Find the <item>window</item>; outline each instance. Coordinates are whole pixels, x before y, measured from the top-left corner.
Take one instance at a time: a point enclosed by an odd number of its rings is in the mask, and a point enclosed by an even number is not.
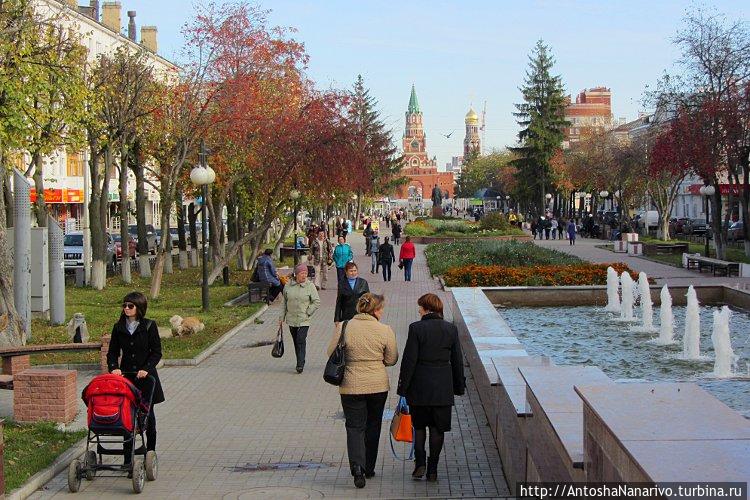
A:
[[[419,150],[419,142],[415,140],[411,142],[411,146],[412,150],[416,152],[417,151]]]
[[[67,176],[74,177],[79,177],[83,176],[83,155],[80,153],[67,153]]]

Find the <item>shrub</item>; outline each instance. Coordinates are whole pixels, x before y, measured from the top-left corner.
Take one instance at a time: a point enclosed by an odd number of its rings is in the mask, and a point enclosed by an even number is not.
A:
[[[427,247],[425,253],[430,270],[433,275],[444,275],[450,268],[471,265],[500,265],[509,267],[543,265],[562,265],[581,264],[582,262],[579,258],[565,253],[537,246],[530,242],[506,241],[469,241],[433,244]]]
[[[483,216],[479,222],[480,228],[484,230],[505,230],[511,227],[505,216],[500,212],[489,212]]]
[[[612,266],[619,274],[627,270],[636,281],[639,276],[622,263],[611,264],[591,264],[531,266],[521,267],[469,265],[450,269],[443,275],[447,286],[467,286],[471,287],[484,286],[563,286],[586,285],[606,285],[607,267]]]

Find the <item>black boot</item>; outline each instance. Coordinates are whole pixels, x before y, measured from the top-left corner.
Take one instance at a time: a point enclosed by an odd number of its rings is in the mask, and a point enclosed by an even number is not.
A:
[[[155,451],[156,445],[156,432],[152,432],[154,433],[146,433],[146,451]]]
[[[430,456],[427,463],[426,477],[427,481],[432,482],[437,482],[437,468],[439,460],[439,456],[435,457]]]
[[[352,466],[352,474],[354,479],[354,483],[357,488],[364,488],[366,484],[366,479],[362,467],[358,465]]]
[[[420,479],[424,476],[426,468],[426,451],[415,450],[415,468],[412,474],[412,479]]]

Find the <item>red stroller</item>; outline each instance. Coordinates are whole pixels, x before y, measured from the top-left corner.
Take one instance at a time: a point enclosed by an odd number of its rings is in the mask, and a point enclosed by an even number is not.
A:
[[[103,374],[94,378],[83,391],[82,398],[87,406],[87,416],[88,432],[86,451],[82,458],[77,459],[70,464],[68,471],[68,484],[70,492],[78,492],[83,477],[91,481],[99,471],[125,472],[132,476],[132,486],[135,493],[140,493],[143,489],[146,479],[152,481],[156,479],[158,471],[158,461],[155,451],[146,451],[144,435],[146,422],[151,408],[155,378],[151,376],[144,380],[149,380],[151,386],[147,400],[137,387],[123,375]],[[102,455],[124,455],[130,453],[130,463],[118,465],[102,463]],[[104,447],[111,444],[122,445],[122,449]],[[136,449],[136,443],[139,435],[141,446]],[[95,443],[96,451],[90,449]],[[136,459],[136,455],[145,457]]]

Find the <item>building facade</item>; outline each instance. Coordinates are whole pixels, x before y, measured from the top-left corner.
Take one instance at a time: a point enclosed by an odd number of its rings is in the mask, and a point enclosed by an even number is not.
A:
[[[577,95],[574,103],[568,95],[565,111],[565,118],[571,125],[564,130],[565,137],[563,143],[563,148],[568,148],[573,144],[592,134],[606,131],[612,128],[614,122],[611,107],[611,90],[603,86],[590,89],[584,89]]]
[[[406,121],[402,143],[404,160],[401,175],[409,179],[408,184],[397,189],[396,198],[417,201],[430,198],[433,188],[437,185],[445,198],[453,198],[454,188],[454,177],[452,172],[438,172],[436,156],[430,159],[426,150],[426,136],[423,126],[423,115],[420,109],[414,85],[412,88],[408,108],[405,115]]]

